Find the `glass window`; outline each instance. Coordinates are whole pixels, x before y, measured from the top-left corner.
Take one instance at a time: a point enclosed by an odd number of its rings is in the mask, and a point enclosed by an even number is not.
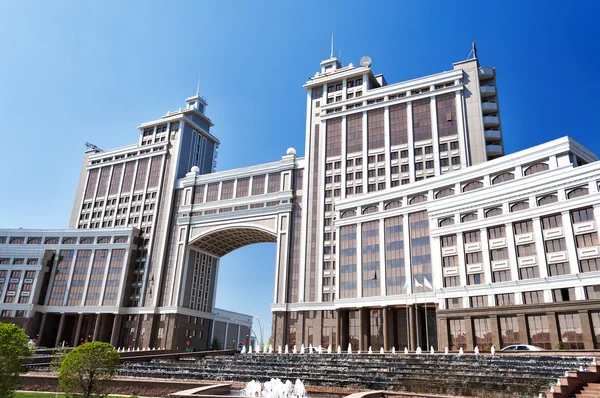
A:
[[[413,118],[413,128],[414,140],[417,142],[425,140],[429,140],[432,138],[431,115],[430,111],[431,105],[431,101],[428,97],[424,99],[415,101],[412,102]]]
[[[498,184],[504,182],[512,180],[514,180],[514,174],[509,172],[507,172],[498,175],[492,179],[492,185]]]
[[[572,211],[571,214],[571,218],[573,223],[577,223],[589,221],[594,219],[594,215],[593,208],[589,207],[590,208],[586,208]]]
[[[464,319],[448,319],[449,326],[448,330],[449,332],[449,336],[450,350],[454,351],[458,351],[462,347],[464,350],[466,347],[467,336],[466,332],[465,321]]]
[[[326,157],[341,156],[341,144],[342,118],[336,118],[334,119],[327,120],[326,125]]]
[[[560,337],[565,349],[571,350],[582,349],[584,348],[583,337],[580,321],[580,313],[568,313],[566,314],[558,314],[559,327],[560,331]]]
[[[472,181],[463,186],[463,192],[466,192],[478,189],[483,188],[483,183],[480,181]]]
[[[549,165],[548,165],[544,163],[537,163],[525,169],[524,174],[526,176],[532,175],[539,172],[544,171],[549,169]]]
[[[521,344],[520,335],[518,321],[518,317],[498,317],[500,325],[501,341],[501,348],[508,347],[506,346],[512,345]]]
[[[533,232],[533,225],[531,220],[526,220],[528,221],[515,222],[513,225],[514,230],[514,234],[517,235]]]
[[[363,151],[362,150],[362,113],[355,113],[357,114],[347,115],[347,143],[347,153],[349,154]]]
[[[550,340],[550,336],[547,315],[531,315],[527,317],[527,322],[529,330],[529,339],[531,344],[545,349],[552,349]]]

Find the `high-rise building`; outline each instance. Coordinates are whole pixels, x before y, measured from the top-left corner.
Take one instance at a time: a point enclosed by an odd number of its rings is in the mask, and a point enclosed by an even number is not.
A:
[[[205,350],[214,335],[228,348],[241,340],[250,340],[251,317],[213,308],[219,257],[247,244],[276,241],[272,331],[275,345],[352,346],[355,350],[427,347],[465,349],[528,343],[552,349],[560,343],[572,349],[600,347],[600,249],[597,232],[600,219],[600,164],[592,153],[567,137],[505,156],[494,68],[480,66],[477,57],[453,64],[453,70],[393,84],[372,71],[370,57],[361,58],[360,66],[343,66],[334,56],[320,63],[320,70],[304,86],[307,93],[305,158],[297,157],[293,147],[276,162],[218,172],[214,171],[218,140],[210,134],[211,122],[205,115],[206,102],[198,95],[188,99],[186,108],[140,126],[140,142],[127,148],[86,152],[69,230],[0,230],[0,308],[2,318],[18,322],[48,346],[66,340],[76,345],[85,336],[123,346],[191,347]],[[261,272],[261,266],[249,261],[249,272]]]
[[[2,307],[2,316],[22,324],[32,337],[37,336],[40,344],[53,346],[63,341],[73,345],[91,339],[103,339],[122,347],[183,347],[190,341],[189,348],[207,349],[214,335],[224,347],[231,348],[250,334],[251,316],[215,309],[214,302],[218,264],[214,258],[206,255],[196,258],[199,269],[193,274],[197,291],[194,311],[178,311],[179,270],[173,267],[175,253],[182,255],[173,244],[177,210],[176,181],[192,170],[201,173],[211,173],[215,167],[219,141],[209,132],[213,124],[205,114],[206,101],[197,94],[186,100],[186,107],[139,126],[140,136],[137,144],[108,151],[89,149],[85,155],[68,230],[0,230],[0,264],[6,264],[4,269],[0,268],[1,282],[6,288],[2,298]]]

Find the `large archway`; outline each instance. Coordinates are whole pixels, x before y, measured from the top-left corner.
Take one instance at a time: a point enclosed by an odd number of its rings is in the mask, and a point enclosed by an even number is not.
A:
[[[224,256],[229,253],[239,248],[252,244],[268,242],[277,242],[277,236],[276,232],[269,228],[256,225],[234,225],[232,226],[226,225],[210,229],[197,236],[189,243],[189,247],[220,257]]]

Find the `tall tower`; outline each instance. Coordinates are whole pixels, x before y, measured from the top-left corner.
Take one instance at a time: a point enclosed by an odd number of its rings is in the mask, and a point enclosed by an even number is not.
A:
[[[174,184],[195,166],[200,174],[212,173],[215,167],[219,141],[209,132],[213,124],[205,114],[207,103],[198,93],[186,100],[186,106],[174,112],[169,112],[160,119],[144,123],[138,127],[140,134],[139,143],[108,151],[92,150],[86,152],[70,223],[70,228],[84,229],[132,226],[141,230],[141,243],[135,266],[127,276],[127,286],[123,301],[120,305],[141,308],[168,306],[172,299],[170,292],[174,271],[168,258],[169,252],[170,230],[174,222],[180,199],[175,193]],[[129,326],[126,334],[136,336],[136,340],[140,341],[141,324]]]

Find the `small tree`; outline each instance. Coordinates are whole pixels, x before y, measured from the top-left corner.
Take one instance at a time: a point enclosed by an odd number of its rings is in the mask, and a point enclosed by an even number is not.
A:
[[[210,350],[221,350],[222,348],[221,344],[217,337],[213,337],[210,347]]]
[[[10,398],[14,396],[14,392],[18,384],[18,377],[21,371],[22,360],[29,358],[32,355],[33,349],[29,343],[29,339],[22,329],[14,325],[6,323],[0,323],[0,396]]]
[[[94,342],[84,344],[73,349],[66,355],[60,367],[60,371],[58,376],[61,389],[69,396],[77,395],[86,398],[106,396],[106,384],[115,374],[120,361],[120,356],[113,346],[107,343],[101,342]]]

